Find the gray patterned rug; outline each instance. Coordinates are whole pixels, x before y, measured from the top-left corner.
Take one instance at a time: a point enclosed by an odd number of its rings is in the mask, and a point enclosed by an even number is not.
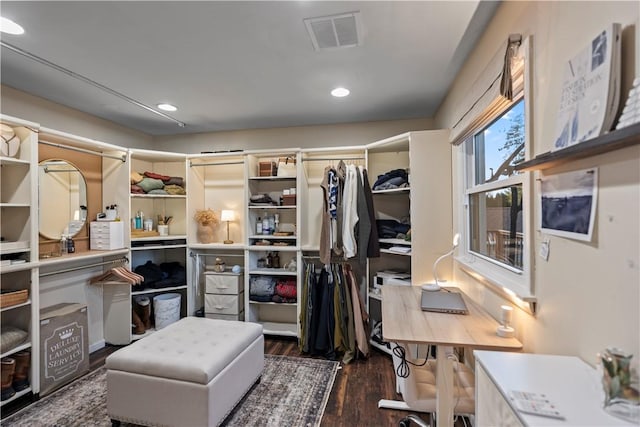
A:
[[[265,365],[261,382],[252,388],[222,424],[227,427],[244,426],[319,426],[338,370],[339,362],[304,358],[265,355]],[[112,426],[106,412],[106,368],[100,368],[24,409],[1,422],[2,426],[53,426],[57,427],[78,426]]]

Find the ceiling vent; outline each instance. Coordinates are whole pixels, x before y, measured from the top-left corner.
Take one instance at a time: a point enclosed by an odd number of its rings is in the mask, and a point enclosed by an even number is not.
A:
[[[304,21],[314,47],[315,51],[359,46],[361,43],[361,22],[360,11],[348,13],[304,19]]]

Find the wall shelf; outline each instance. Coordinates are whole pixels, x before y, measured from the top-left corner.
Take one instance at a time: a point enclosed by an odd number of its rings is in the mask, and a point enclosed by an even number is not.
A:
[[[568,162],[616,150],[640,144],[640,122],[632,125],[600,136],[554,152],[549,152],[541,154],[530,160],[516,165],[515,169],[521,171],[542,170],[561,165]]]

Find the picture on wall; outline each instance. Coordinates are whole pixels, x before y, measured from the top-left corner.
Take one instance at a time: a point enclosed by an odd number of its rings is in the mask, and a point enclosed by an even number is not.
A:
[[[540,227],[543,232],[554,235],[585,241],[591,241],[595,219],[595,214],[597,203],[597,168],[589,169],[545,176],[541,180],[541,213],[539,217],[541,222]]]

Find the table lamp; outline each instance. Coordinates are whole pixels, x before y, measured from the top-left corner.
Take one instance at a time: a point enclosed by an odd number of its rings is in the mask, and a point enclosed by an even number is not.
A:
[[[497,335],[501,337],[510,338],[514,336],[515,332],[514,328],[511,326],[513,313],[513,307],[506,305],[501,305],[501,323],[498,327],[496,331]]]
[[[222,243],[226,244],[230,244],[234,243],[229,237],[229,222],[234,220],[235,218],[234,211],[232,210],[222,210],[221,215],[221,221],[226,221],[227,223],[227,239]]]
[[[440,261],[449,256],[453,254],[455,250],[459,243],[460,234],[456,233],[453,239],[453,246],[451,250],[445,254],[439,257],[434,263],[433,267],[433,271],[434,283],[428,283],[422,286],[422,289],[428,291],[440,291],[441,287],[438,281],[437,274],[437,266]]]

